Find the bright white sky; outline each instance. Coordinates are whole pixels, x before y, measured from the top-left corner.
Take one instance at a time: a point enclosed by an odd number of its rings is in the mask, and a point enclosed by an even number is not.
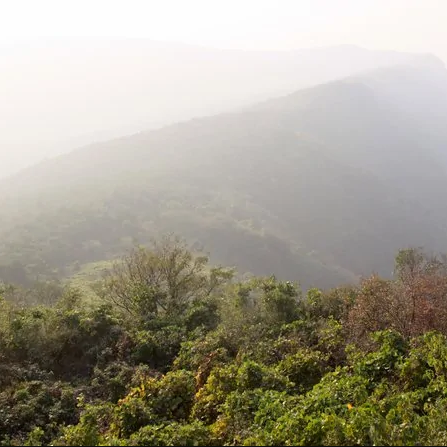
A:
[[[40,36],[74,36],[141,37],[198,44],[215,47],[251,49],[292,49],[343,44],[353,44],[373,49],[392,49],[402,51],[431,52],[447,61],[447,0],[181,0],[0,0],[0,40]]]

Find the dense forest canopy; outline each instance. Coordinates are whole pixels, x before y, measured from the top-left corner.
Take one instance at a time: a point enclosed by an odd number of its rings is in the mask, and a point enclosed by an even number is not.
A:
[[[446,362],[447,354],[447,263],[445,258],[428,256],[415,248],[399,251],[395,259],[394,279],[384,279],[374,275],[363,279],[361,283],[328,290],[310,289],[304,294],[297,283],[279,280],[273,276],[237,280],[233,270],[209,265],[205,257],[196,255],[181,239],[167,235],[146,248],[136,247],[109,268],[98,286],[99,296],[94,302],[74,288],[42,287],[31,295],[35,301],[23,301],[23,290],[6,285],[2,286],[0,305],[0,445],[201,445],[444,445],[447,441],[445,414],[447,406]]]

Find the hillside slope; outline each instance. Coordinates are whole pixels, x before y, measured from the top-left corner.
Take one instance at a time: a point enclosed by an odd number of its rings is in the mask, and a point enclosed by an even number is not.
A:
[[[41,39],[11,43],[0,42],[0,178],[45,158],[56,155],[95,141],[104,141],[124,135],[195,117],[224,112],[275,96],[375,68],[402,62],[411,59],[411,54],[373,51],[351,46],[292,51],[253,51],[219,50],[173,43],[165,43],[142,39],[104,39],[94,38],[76,39]]]
[[[393,256],[397,249],[410,245],[422,245],[429,249],[447,250],[447,212],[441,198],[447,187],[445,155],[447,136],[441,124],[443,112],[447,106],[447,76],[444,67],[428,55],[413,62],[321,85],[263,103],[240,112],[193,120],[83,148],[34,166],[1,183],[0,259],[4,265],[16,262],[15,270],[3,268],[3,276],[42,273],[69,274],[73,261],[88,262],[116,256],[135,240],[143,243],[161,232],[174,231],[195,244],[195,248],[213,253],[215,261],[236,266],[239,270],[300,280],[306,288],[313,285],[328,287],[374,270],[386,276],[391,274]],[[21,265],[26,267],[26,272],[17,273]]]

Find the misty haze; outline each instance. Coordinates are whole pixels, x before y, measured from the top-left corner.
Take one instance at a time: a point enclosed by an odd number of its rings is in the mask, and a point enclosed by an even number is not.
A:
[[[112,5],[107,19],[101,14],[106,6],[71,5],[71,13],[56,20],[56,2],[39,10],[28,4],[30,17],[39,17],[35,27],[20,21],[21,8],[9,6],[0,36],[0,445],[446,445],[447,279],[447,84],[446,5],[438,0],[378,3],[374,6],[341,0],[339,8],[324,2],[285,2],[278,11],[268,2],[221,6],[217,13],[198,0],[187,6]],[[71,37],[81,24],[94,32],[78,31],[94,37]],[[104,37],[111,28],[120,37]]]
[[[189,45],[157,42],[146,39],[57,39],[53,38],[6,43],[0,46],[0,87],[1,151],[0,176],[5,176],[41,159],[65,152],[93,141],[104,140],[157,127],[181,120],[227,111],[302,88],[378,67],[395,64],[411,59],[412,55],[389,52],[368,51],[352,46],[295,51],[253,51],[217,50]]]

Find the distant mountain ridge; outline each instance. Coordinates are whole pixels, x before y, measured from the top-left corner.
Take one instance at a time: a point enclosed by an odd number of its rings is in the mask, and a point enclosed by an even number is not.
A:
[[[447,79],[445,68],[424,55],[419,65],[414,57],[411,63],[374,71],[313,87],[234,112],[184,122],[83,148],[40,164],[0,183],[0,205],[4,211],[0,224],[0,259],[4,263],[14,261],[26,266],[28,275],[59,268],[58,274],[68,274],[74,261],[86,262],[115,256],[130,246],[132,240],[146,241],[151,236],[171,230],[185,237],[198,249],[211,252],[214,261],[236,266],[239,270],[300,280],[305,287],[316,286],[329,287],[375,271],[388,277],[392,270],[391,260],[398,248],[423,245],[429,250],[447,250],[447,208],[442,205],[444,192],[447,188],[447,169],[442,157],[447,147],[447,133],[441,125]],[[433,112],[427,117],[423,109],[428,107]]]
[[[182,120],[233,110],[275,96],[382,66],[387,66],[407,61],[415,56],[405,53],[372,51],[352,46],[278,52],[272,51],[253,51],[219,50],[182,44],[158,42],[145,39],[70,39],[66,38],[17,42],[13,44],[0,44],[0,149],[0,178],[45,158],[64,153],[76,147],[97,141],[103,141]]]

